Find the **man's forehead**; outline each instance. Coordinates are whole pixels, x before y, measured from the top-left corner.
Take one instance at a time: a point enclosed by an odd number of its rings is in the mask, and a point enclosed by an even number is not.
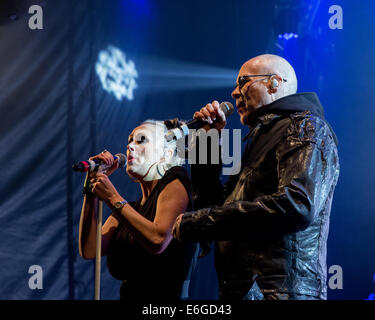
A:
[[[259,74],[263,68],[264,64],[262,60],[258,58],[254,58],[244,63],[239,71],[238,77],[241,76],[251,74]]]

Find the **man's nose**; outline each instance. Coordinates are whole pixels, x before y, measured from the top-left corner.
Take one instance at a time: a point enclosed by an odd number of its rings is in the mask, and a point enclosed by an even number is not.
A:
[[[240,91],[238,86],[236,86],[236,87],[232,92],[231,97],[232,95],[232,98],[236,99],[240,97],[241,95]]]

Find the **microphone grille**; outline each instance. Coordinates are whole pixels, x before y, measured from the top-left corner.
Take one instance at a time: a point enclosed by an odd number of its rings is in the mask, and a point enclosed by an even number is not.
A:
[[[124,168],[126,166],[127,160],[126,156],[124,154],[120,153],[119,153],[117,154],[116,155],[116,156],[118,159],[119,168]]]
[[[220,108],[224,113],[226,117],[230,116],[234,112],[234,108],[232,104],[229,102],[223,102],[220,104]]]

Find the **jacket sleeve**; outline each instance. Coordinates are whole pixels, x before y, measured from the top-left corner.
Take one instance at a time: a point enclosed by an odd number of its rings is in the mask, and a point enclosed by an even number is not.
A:
[[[293,233],[307,228],[324,205],[337,180],[338,168],[337,149],[327,132],[328,128],[324,125],[317,129],[315,124],[310,123],[305,125],[304,129],[296,130],[288,129],[289,134],[275,147],[276,167],[277,178],[279,182],[277,192],[267,195],[263,195],[251,201],[238,201],[225,205],[201,209],[195,212],[186,213],[181,220],[180,233],[181,239],[204,240],[225,240],[257,238]]]

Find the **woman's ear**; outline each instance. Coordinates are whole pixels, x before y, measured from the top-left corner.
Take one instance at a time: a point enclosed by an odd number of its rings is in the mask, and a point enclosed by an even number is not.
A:
[[[172,159],[173,155],[173,150],[171,148],[167,147],[164,151],[163,156],[161,160],[162,161],[169,163]]]
[[[170,162],[172,160],[173,154],[173,150],[169,148],[165,151],[164,157],[167,162]]]

